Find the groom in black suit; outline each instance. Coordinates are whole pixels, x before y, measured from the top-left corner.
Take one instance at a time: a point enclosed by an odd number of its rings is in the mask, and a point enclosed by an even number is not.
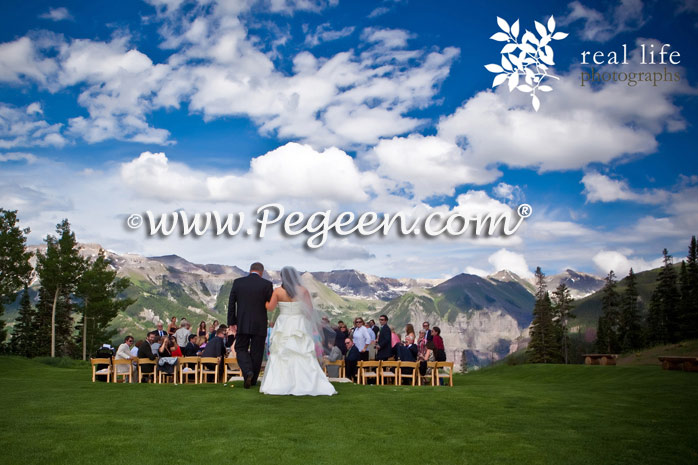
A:
[[[262,277],[264,268],[261,263],[256,262],[251,265],[249,275],[235,280],[233,284],[229,299],[227,321],[229,326],[237,327],[237,335],[235,341],[235,348],[238,364],[242,371],[245,381],[244,387],[248,389],[257,382],[263,357],[268,324],[266,304],[271,298],[273,290],[272,283]]]

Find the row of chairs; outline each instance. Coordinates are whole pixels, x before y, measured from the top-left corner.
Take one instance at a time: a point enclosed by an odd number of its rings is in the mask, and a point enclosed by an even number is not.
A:
[[[120,360],[108,358],[91,358],[92,372],[92,381],[95,382],[97,376],[106,376],[106,382],[116,382],[120,379],[126,382],[131,382],[135,372],[137,372],[137,381],[141,383],[144,378],[151,379],[153,383],[165,383],[171,378],[174,383],[206,383],[211,374],[215,383],[218,383],[221,376],[227,381],[232,377],[242,377],[242,372],[235,358],[224,358],[223,372],[220,371],[220,357],[178,357],[178,362],[174,372],[170,374],[159,369],[158,361],[145,358],[130,360]],[[142,369],[147,366],[154,367],[146,373]],[[107,367],[98,369],[98,365],[104,365]],[[118,366],[125,366],[125,369],[119,370]]]
[[[420,362],[392,361],[360,361],[357,365],[358,369],[357,374],[357,383],[365,385],[369,379],[375,379],[377,385],[396,384],[403,384],[403,381],[408,381],[412,386],[429,384],[433,386],[440,385],[441,379],[448,379],[448,385],[453,387],[453,376],[454,362],[427,362],[427,370],[431,373],[425,377],[420,376],[419,371]],[[340,379],[346,377],[346,369],[344,360],[339,360],[334,362],[325,362],[324,366],[324,370],[327,375],[327,366],[338,366]]]

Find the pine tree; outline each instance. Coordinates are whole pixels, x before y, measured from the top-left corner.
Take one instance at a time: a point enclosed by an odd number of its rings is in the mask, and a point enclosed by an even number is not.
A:
[[[564,283],[560,283],[556,290],[553,293],[553,299],[554,303],[552,309],[554,321],[558,330],[559,339],[561,347],[561,357],[565,364],[568,364],[570,346],[569,333],[569,320],[577,317],[572,312],[574,306],[571,304],[575,301],[570,295],[570,290]]]
[[[36,311],[31,302],[29,291],[27,287],[25,286],[20,303],[19,314],[14,327],[10,346],[13,353],[27,357],[33,357],[38,355],[37,348],[36,315]]]
[[[683,329],[684,337],[691,339],[698,338],[698,246],[696,242],[696,236],[692,236],[689,248],[689,252],[686,261],[686,276],[688,292],[686,296],[681,298],[686,298],[686,314],[684,318],[684,325]]]
[[[81,301],[79,308],[82,314],[82,319],[79,326],[82,330],[77,341],[82,344],[82,355],[85,360],[86,355],[95,351],[103,342],[111,340],[116,331],[107,329],[112,320],[119,312],[135,302],[135,299],[121,298],[120,294],[130,286],[129,278],[117,278],[117,271],[109,269],[111,264],[101,248],[96,259],[92,261],[82,275],[75,294]]]
[[[47,247],[46,254],[37,253],[37,265],[36,270],[41,282],[39,293],[38,313],[40,353],[54,357],[57,352],[62,355],[69,355],[74,352],[73,339],[73,326],[72,313],[74,309],[74,303],[72,298],[85,267],[85,261],[79,254],[79,249],[74,234],[70,229],[70,225],[67,219],[57,225],[58,238],[48,235],[45,240]]]
[[[26,251],[26,235],[30,232],[29,228],[22,229],[18,228],[17,210],[7,210],[0,208],[0,344],[3,344],[6,338],[5,322],[1,319],[4,314],[4,304],[14,300],[16,293],[29,281],[32,269],[29,260],[31,253]]]
[[[598,322],[597,339],[597,351],[607,353],[617,353],[619,350],[619,337],[620,315],[619,305],[620,303],[620,297],[616,290],[617,280],[616,282],[615,273],[611,270],[605,280],[606,282],[602,291],[602,314]]]
[[[672,262],[672,258],[665,248],[663,251],[663,257],[664,264],[657,278],[657,285],[651,296],[647,320],[647,340],[652,344],[665,344],[671,342],[678,342],[680,335],[677,308],[679,301],[679,291],[678,293],[676,274]]]
[[[559,361],[560,357],[560,348],[558,336],[553,322],[552,309],[552,303],[549,295],[546,289],[545,276],[538,266],[535,273],[536,285],[536,302],[533,311],[533,321],[531,325],[530,336],[530,341],[527,350],[528,359],[533,363],[553,363]]]
[[[631,267],[626,281],[627,286],[621,298],[620,309],[620,343],[622,352],[627,352],[638,349],[642,347],[642,327],[638,297],[636,278],[632,268]]]
[[[677,315],[679,326],[679,339],[686,339],[690,337],[691,328],[690,321],[691,291],[686,263],[686,262],[682,260],[678,279],[679,299]]]

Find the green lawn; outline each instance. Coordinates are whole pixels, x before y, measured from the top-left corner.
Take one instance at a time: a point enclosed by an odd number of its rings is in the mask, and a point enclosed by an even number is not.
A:
[[[392,387],[337,385],[338,395],[331,398],[267,397],[254,390],[218,385],[135,385],[91,383],[89,369],[54,367],[20,358],[0,357],[0,389],[5,400],[5,412],[0,419],[0,464],[208,464],[229,463],[252,464],[391,464],[401,462],[412,464],[674,464],[698,462],[698,425],[695,408],[698,389],[698,373],[668,372],[652,366],[501,366],[455,377],[456,387]]]

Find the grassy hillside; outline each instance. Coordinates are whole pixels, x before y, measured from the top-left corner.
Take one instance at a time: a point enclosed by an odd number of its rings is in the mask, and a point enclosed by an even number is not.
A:
[[[0,420],[4,463],[42,464],[118,464],[157,460],[172,463],[332,464],[353,462],[358,456],[365,463],[395,463],[403,459],[422,464],[670,464],[693,464],[698,458],[698,428],[690,406],[698,393],[695,373],[669,372],[653,367],[519,366],[487,369],[455,378],[456,387],[405,387],[336,385],[339,395],[329,398],[263,396],[255,389],[217,385],[135,385],[91,383],[88,368],[57,368],[24,359],[0,357],[0,388],[5,399],[5,413]],[[357,406],[367,411],[366,421],[356,422]]]
[[[661,365],[658,359],[659,356],[698,356],[698,340],[690,340],[672,344],[658,346],[645,350],[624,355],[617,360],[618,365],[633,365],[637,366],[642,365]]]

